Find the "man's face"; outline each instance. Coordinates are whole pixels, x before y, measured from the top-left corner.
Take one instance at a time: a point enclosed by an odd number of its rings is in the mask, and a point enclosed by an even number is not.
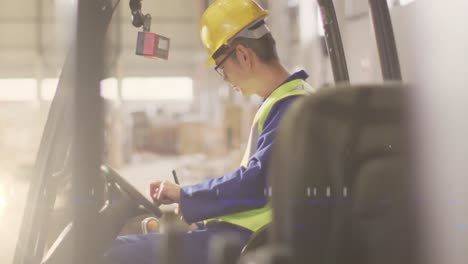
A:
[[[215,69],[228,84],[235,90],[239,92],[243,95],[249,95],[253,93],[252,89],[250,89],[248,85],[249,74],[247,73],[242,61],[236,60],[238,53],[238,49],[234,49],[222,55],[215,60],[217,65]]]

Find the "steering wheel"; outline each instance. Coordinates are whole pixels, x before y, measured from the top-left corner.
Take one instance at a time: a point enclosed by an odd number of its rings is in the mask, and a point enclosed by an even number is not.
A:
[[[133,200],[139,205],[143,206],[147,210],[152,213],[159,218],[163,216],[162,212],[159,208],[159,205],[151,202],[144,196],[132,185],[119,174],[119,173],[109,166],[103,164],[100,169],[106,176],[108,181],[117,184],[120,189],[126,193]]]

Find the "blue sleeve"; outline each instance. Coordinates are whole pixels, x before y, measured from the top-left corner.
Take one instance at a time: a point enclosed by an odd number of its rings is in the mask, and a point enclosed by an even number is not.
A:
[[[264,123],[264,128],[258,139],[257,151],[251,157],[246,168],[242,167],[221,177],[207,180],[197,184],[183,187],[181,193],[180,208],[186,221],[190,223],[224,215],[253,209],[263,207],[268,200],[266,187],[268,162],[273,144],[276,131],[281,117],[286,110],[297,98],[297,95],[292,97],[288,97],[275,104]]]

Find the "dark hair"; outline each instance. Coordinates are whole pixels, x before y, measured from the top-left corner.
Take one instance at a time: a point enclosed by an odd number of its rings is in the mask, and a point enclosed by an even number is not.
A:
[[[220,48],[213,54],[213,58],[216,58],[222,54],[226,54],[230,50],[240,44],[245,46],[251,49],[259,58],[261,62],[266,63],[276,62],[280,60],[279,59],[276,48],[276,42],[273,37],[271,33],[267,33],[267,34],[258,39],[254,39],[242,37],[235,38],[231,41],[229,45],[224,45]],[[265,20],[260,20],[248,29],[253,30],[265,24]],[[232,53],[232,58],[237,62],[237,57]]]
[[[258,39],[252,39],[240,37],[235,39],[231,42],[230,46],[235,47],[240,44],[245,46],[249,48],[257,55],[261,62],[266,63],[276,62],[280,60],[279,59],[276,48],[276,43],[271,33],[269,33]],[[236,59],[235,55],[233,59]]]

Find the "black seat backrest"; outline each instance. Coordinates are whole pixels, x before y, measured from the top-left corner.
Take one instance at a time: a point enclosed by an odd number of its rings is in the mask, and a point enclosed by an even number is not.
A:
[[[271,235],[273,244],[287,245],[294,257],[292,263],[322,263],[397,264],[416,263],[415,219],[414,204],[410,190],[413,189],[408,166],[406,127],[407,122],[404,117],[404,86],[396,84],[368,85],[348,87],[337,87],[320,92],[305,99],[292,107],[284,117],[277,136],[277,143],[272,157],[271,182],[273,189],[273,221]]]

